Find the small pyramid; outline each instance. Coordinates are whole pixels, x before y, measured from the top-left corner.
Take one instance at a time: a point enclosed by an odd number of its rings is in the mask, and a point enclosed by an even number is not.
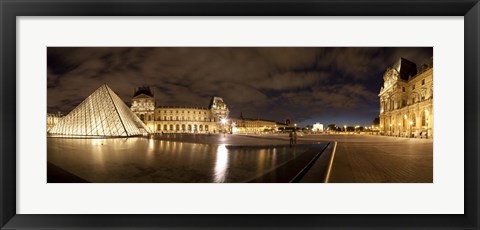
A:
[[[108,86],[104,84],[97,89],[73,110],[66,116],[61,119],[49,132],[51,134],[71,136],[113,137],[130,136],[138,136],[150,132],[145,125]]]

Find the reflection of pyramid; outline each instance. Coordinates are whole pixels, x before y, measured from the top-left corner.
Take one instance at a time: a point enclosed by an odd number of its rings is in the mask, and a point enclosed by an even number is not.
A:
[[[130,110],[122,100],[105,84],[104,84],[88,97],[66,116],[61,119],[49,132],[51,134],[74,136],[135,136],[148,132],[147,128],[141,120],[134,114]]]

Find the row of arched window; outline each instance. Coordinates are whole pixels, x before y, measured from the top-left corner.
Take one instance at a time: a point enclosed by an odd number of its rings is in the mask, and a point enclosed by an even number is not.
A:
[[[209,131],[209,127],[208,125],[186,124],[163,124],[158,124],[157,127],[157,131],[172,131],[191,132],[207,132]]]
[[[161,117],[157,117],[157,119],[155,120],[162,121],[208,121],[213,122],[214,120],[214,118],[202,117],[188,117],[180,116],[182,117],[176,116],[165,116]]]

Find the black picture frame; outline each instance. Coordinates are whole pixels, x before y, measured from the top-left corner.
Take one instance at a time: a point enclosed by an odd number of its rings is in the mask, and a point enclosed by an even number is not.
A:
[[[125,229],[249,229],[378,229],[479,229],[479,223],[479,154],[478,150],[479,110],[479,51],[480,5],[477,0],[457,1],[458,0],[383,1],[375,0],[365,1],[325,0],[275,1],[261,0],[252,1],[204,0],[162,0],[158,1],[108,0],[93,1],[69,0],[60,1],[54,0],[19,0],[1,0],[0,5],[1,24],[0,28],[1,36],[0,50],[2,59],[0,63],[1,74],[0,83],[0,152],[0,189],[0,225],[2,229],[108,229],[120,228]],[[172,16],[460,16],[464,16],[465,48],[465,173],[464,180],[465,214],[461,215],[270,215],[28,215],[16,214],[16,71],[16,16],[157,16],[159,15]]]

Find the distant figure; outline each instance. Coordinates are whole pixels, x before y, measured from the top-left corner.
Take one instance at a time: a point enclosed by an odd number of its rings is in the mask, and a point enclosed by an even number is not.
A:
[[[423,132],[420,132],[420,137],[422,140],[423,136]]]
[[[297,135],[296,130],[293,135],[294,146],[295,145],[297,144]]]
[[[290,141],[290,145],[291,147],[294,143],[293,134],[293,132],[290,132],[289,135]]]

